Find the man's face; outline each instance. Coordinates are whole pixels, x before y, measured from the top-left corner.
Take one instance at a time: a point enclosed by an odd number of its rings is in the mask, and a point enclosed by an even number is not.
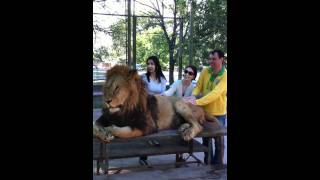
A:
[[[221,67],[222,66],[223,58],[219,58],[218,54],[216,53],[212,54],[214,55],[211,54],[210,53],[209,58],[208,62],[213,69],[216,69]]]

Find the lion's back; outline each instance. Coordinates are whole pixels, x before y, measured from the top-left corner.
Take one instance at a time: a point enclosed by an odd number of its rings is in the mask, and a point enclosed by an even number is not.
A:
[[[159,130],[170,129],[177,123],[173,121],[176,121],[177,119],[177,115],[175,111],[174,104],[178,99],[177,98],[162,96],[155,96],[157,100],[158,108],[158,120],[157,122]]]

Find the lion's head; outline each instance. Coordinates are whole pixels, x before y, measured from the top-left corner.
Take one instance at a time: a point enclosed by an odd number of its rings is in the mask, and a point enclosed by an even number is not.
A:
[[[107,73],[107,79],[104,85],[103,93],[104,95],[104,103],[107,109],[108,108],[110,113],[126,113],[131,111],[135,108],[139,107],[145,109],[146,103],[145,101],[147,94],[144,83],[141,79],[136,70],[130,70],[127,66],[121,65],[117,65],[110,69]]]

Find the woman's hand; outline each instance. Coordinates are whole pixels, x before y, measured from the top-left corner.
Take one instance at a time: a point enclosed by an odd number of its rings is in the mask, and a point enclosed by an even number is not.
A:
[[[196,101],[195,103],[196,100],[195,96],[190,96],[188,97],[183,97],[183,100],[188,103],[190,103],[194,105],[196,105]]]

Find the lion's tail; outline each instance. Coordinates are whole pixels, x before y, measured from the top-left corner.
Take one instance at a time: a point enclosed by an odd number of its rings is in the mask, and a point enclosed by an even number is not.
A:
[[[215,116],[207,114],[206,112],[205,114],[205,118],[207,121],[217,123],[220,127],[220,122],[219,121]]]

